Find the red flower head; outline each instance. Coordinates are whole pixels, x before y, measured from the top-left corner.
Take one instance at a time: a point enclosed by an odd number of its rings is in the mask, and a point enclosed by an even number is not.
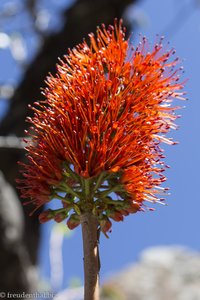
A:
[[[23,179],[19,180],[22,197],[32,199],[27,202],[35,204],[35,209],[56,198],[61,201],[62,207],[56,211],[50,210],[43,213],[40,218],[43,222],[53,218],[59,222],[70,216],[67,223],[71,229],[75,227],[80,223],[80,214],[89,210],[98,217],[99,223],[104,233],[111,228],[110,218],[116,221],[122,221],[124,216],[141,210],[144,201],[158,202],[165,189],[160,186],[165,179],[163,173],[165,166],[162,161],[163,155],[160,143],[174,144],[171,139],[166,138],[165,134],[172,128],[176,128],[174,121],[176,117],[174,112],[177,107],[171,107],[172,98],[184,99],[181,91],[183,84],[179,83],[179,72],[180,68],[176,68],[178,60],[170,58],[176,53],[173,49],[166,52],[162,45],[162,37],[150,51],[146,38],[142,39],[138,47],[133,49],[125,38],[125,31],[122,27],[122,22],[113,26],[98,28],[96,37],[90,33],[90,45],[85,42],[70,50],[57,67],[57,73],[54,78],[51,74],[47,79],[47,87],[44,92],[46,100],[36,104],[33,108],[34,116],[27,119],[32,125],[28,133],[32,140],[27,145],[28,163],[23,165]]]

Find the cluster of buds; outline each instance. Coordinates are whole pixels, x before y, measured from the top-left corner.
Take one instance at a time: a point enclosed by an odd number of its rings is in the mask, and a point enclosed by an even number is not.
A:
[[[47,202],[57,199],[62,202],[62,208],[56,209],[48,209],[41,213],[39,217],[40,222],[42,223],[53,220],[59,223],[68,218],[67,224],[70,229],[73,229],[80,224],[80,218],[81,214],[90,209],[97,218],[102,232],[105,233],[111,229],[112,224],[110,220],[111,219],[115,221],[123,221],[124,217],[141,209],[141,204],[133,200],[127,193],[120,181],[121,177],[119,173],[103,172],[98,176],[90,178],[84,178],[76,174],[70,167],[65,164],[63,167],[63,179],[56,185],[51,187],[52,191],[50,197],[48,194]],[[115,194],[115,199],[112,198]]]

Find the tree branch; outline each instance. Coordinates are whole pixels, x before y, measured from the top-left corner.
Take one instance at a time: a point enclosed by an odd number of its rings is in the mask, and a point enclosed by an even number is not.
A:
[[[83,238],[84,263],[84,300],[99,300],[99,275],[100,265],[98,245],[99,241],[98,232],[98,224],[97,219],[91,212],[87,212],[81,215],[82,234]]]

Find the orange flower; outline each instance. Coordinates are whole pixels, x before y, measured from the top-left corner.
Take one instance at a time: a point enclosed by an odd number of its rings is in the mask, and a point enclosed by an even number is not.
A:
[[[108,224],[104,224],[102,228],[110,228],[109,215],[116,221],[123,220],[123,216],[140,210],[145,200],[153,202],[160,200],[159,195],[167,190],[160,187],[165,178],[162,173],[166,167],[162,161],[164,155],[159,143],[175,144],[165,136],[168,131],[175,128],[174,122],[176,118],[174,111],[179,107],[171,107],[172,98],[184,99],[182,90],[183,84],[179,82],[179,72],[181,68],[176,68],[179,59],[171,59],[175,52],[173,49],[167,51],[163,49],[162,38],[150,49],[146,38],[142,39],[138,47],[133,49],[125,38],[125,31],[120,20],[119,26],[117,22],[113,26],[98,28],[96,37],[90,33],[90,45],[84,42],[71,50],[57,66],[57,76],[50,75],[47,79],[47,86],[44,92],[46,100],[36,104],[33,108],[34,116],[27,119],[32,125],[28,133],[32,140],[27,145],[28,156],[28,163],[23,165],[23,179],[19,180],[22,197],[32,199],[25,203],[33,203],[37,208],[53,199],[60,199],[63,207],[57,212],[43,213],[42,221],[52,218],[59,221],[72,212],[74,220],[79,220],[78,215],[85,211],[90,210],[101,220],[107,220]]]

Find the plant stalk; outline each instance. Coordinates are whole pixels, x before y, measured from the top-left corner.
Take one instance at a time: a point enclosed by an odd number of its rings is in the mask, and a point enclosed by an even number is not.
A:
[[[83,238],[84,265],[84,300],[99,300],[99,276],[100,264],[99,255],[98,242],[99,244],[98,223],[97,218],[90,212],[86,212],[81,215],[82,234]]]

